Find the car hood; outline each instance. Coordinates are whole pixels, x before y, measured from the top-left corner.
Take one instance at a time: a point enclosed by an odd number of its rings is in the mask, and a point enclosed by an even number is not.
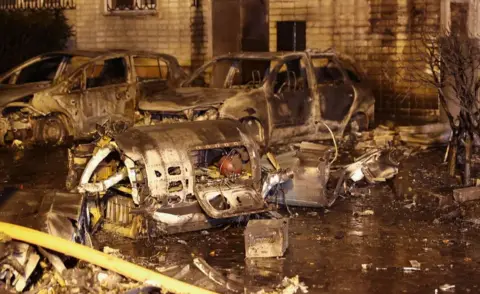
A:
[[[148,111],[176,112],[199,107],[206,107],[222,103],[227,99],[245,91],[241,89],[226,89],[193,87],[191,88],[178,88],[174,90],[170,90],[164,91],[150,95],[139,101],[139,109]]]
[[[13,102],[17,100],[26,96],[34,94],[47,88],[51,87],[51,83],[35,83],[37,84],[25,85],[16,86],[10,85],[0,85],[0,107],[2,107],[9,103]]]

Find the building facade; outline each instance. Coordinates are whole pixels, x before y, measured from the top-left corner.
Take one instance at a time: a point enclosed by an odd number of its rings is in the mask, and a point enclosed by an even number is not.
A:
[[[271,51],[292,50],[301,50],[305,48],[326,49],[331,48],[341,53],[352,55],[364,69],[376,93],[376,107],[377,117],[381,119],[392,119],[398,121],[435,121],[442,117],[435,89],[423,83],[406,78],[405,70],[412,68],[411,63],[418,62],[420,53],[416,48],[424,30],[441,34],[449,30],[453,26],[460,26],[473,34],[479,34],[479,1],[475,0],[302,0],[271,0],[269,6],[269,47]]]
[[[279,51],[302,50],[307,48],[322,49],[332,48],[337,51],[353,56],[365,70],[376,93],[377,117],[400,120],[407,119],[437,120],[440,115],[439,105],[435,89],[404,79],[404,63],[398,60],[416,60],[414,46],[423,27],[440,32],[454,26],[466,26],[471,33],[480,33],[479,12],[480,0],[0,0],[0,9],[37,9],[57,7],[64,8],[67,17],[75,32],[70,44],[70,48],[85,49],[134,49],[174,54],[185,69],[196,68],[213,56],[234,51]]]

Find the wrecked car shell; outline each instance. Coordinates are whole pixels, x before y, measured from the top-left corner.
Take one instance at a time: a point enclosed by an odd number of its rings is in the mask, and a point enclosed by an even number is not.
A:
[[[62,143],[69,138],[78,139],[89,138],[95,131],[96,125],[108,120],[123,121],[133,125],[136,119],[135,112],[140,97],[154,91],[160,91],[169,87],[176,87],[185,76],[176,59],[169,55],[145,52],[117,50],[113,51],[70,51],[49,53],[33,58],[0,77],[0,145],[15,139],[40,143]]]
[[[139,110],[148,116],[155,116],[154,121],[161,122],[173,119],[179,121],[224,118],[237,120],[243,122],[261,146],[304,140],[327,139],[331,136],[322,121],[339,136],[355,121],[361,129],[366,128],[373,123],[374,109],[374,98],[360,71],[356,71],[350,60],[332,52],[323,52],[310,50],[305,52],[250,52],[234,53],[217,57],[200,68],[182,83],[181,87],[169,92],[159,92],[145,97],[139,104]],[[215,114],[206,118],[203,114],[207,109]],[[328,61],[327,65],[314,63],[319,60]]]
[[[70,171],[77,176],[78,190],[89,195],[96,195],[106,208],[104,216],[108,222],[129,227],[135,226],[136,232],[128,231],[129,236],[134,237],[145,229],[144,220],[151,219],[166,232],[176,232],[209,228],[218,220],[267,211],[268,207],[262,195],[260,157],[257,144],[244,130],[240,123],[232,120],[217,120],[135,127],[131,128],[102,144],[97,144],[88,160],[80,160],[82,156],[71,156]],[[104,167],[108,167],[108,172],[99,177]]]

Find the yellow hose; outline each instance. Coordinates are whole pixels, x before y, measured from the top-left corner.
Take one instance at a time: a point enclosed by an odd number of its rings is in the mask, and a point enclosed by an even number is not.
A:
[[[78,259],[83,260],[103,268],[107,269],[134,280],[161,288],[164,292],[177,293],[189,293],[202,294],[215,293],[208,290],[197,287],[150,270],[129,262],[88,247],[54,236],[32,229],[4,222],[0,222],[0,231],[16,240],[35,245],[58,252]]]

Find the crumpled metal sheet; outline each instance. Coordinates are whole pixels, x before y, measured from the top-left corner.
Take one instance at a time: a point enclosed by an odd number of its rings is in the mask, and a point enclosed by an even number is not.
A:
[[[76,193],[63,192],[52,190],[41,190],[33,189],[31,190],[19,190],[3,191],[0,196],[0,221],[7,222],[27,227],[45,232],[49,234],[69,240],[73,240],[77,238],[83,239],[84,235],[80,232],[85,230],[85,225],[88,220],[83,195]],[[72,222],[78,223],[75,228]]]

